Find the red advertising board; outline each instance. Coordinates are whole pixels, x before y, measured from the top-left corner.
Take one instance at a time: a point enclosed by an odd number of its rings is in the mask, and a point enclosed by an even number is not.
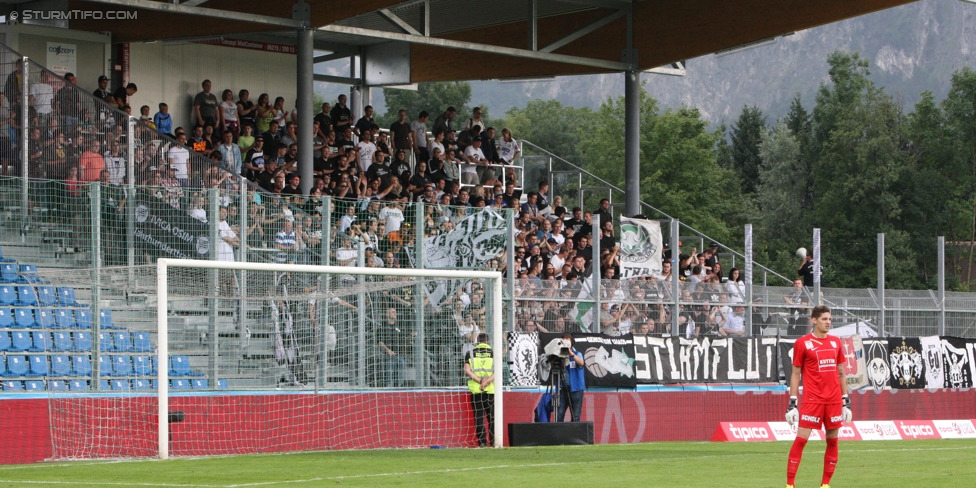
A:
[[[442,438],[449,438],[453,447],[476,446],[469,396],[462,392],[420,392],[385,393],[257,394],[186,395],[170,397],[171,409],[186,412],[186,421],[172,425],[171,455],[266,452],[303,449],[406,448],[446,445]],[[764,438],[788,440],[796,434],[781,420],[787,400],[785,393],[764,391],[590,392],[584,396],[583,420],[594,422],[594,441],[599,444],[711,439],[750,442]],[[24,398],[13,394],[0,394],[0,432],[4,433],[0,448],[0,464],[36,462],[53,457],[52,433],[66,427],[56,411],[73,412],[69,421],[84,426],[84,439],[68,437],[58,447],[61,457],[93,437],[104,444],[85,451],[84,457],[153,456],[155,452],[155,416],[151,397],[125,399],[126,408],[117,408],[119,397]],[[859,420],[841,430],[844,439],[954,438],[976,437],[970,409],[976,402],[976,389],[866,392],[855,396]],[[504,417],[506,422],[530,422],[541,392],[506,392]],[[351,436],[333,435],[338,427],[346,431],[365,430],[375,434],[352,445]],[[215,429],[214,419],[228,419],[234,426]],[[332,420],[340,417],[356,419],[339,427]],[[450,418],[443,417],[444,405],[457,413]],[[393,417],[396,422],[382,422],[377,419]],[[92,418],[82,418],[81,412],[89,412]],[[442,419],[436,426],[430,423],[434,418]],[[303,413],[283,416],[282,411]],[[111,418],[101,418],[111,411]]]

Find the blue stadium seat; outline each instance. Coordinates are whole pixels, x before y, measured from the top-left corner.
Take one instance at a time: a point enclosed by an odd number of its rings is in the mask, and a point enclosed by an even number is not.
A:
[[[7,381],[3,381],[2,386],[3,384],[3,391],[24,391],[24,386],[23,381],[17,381],[9,380]]]
[[[51,367],[50,371],[52,376],[71,376],[71,361],[68,355],[55,355],[51,357]]]
[[[15,304],[17,300],[16,289],[13,285],[0,285],[0,306],[11,306]]]
[[[103,391],[107,391],[110,390],[110,383],[108,379],[100,379],[98,385],[99,383],[99,389]]]
[[[32,340],[29,332],[25,331],[11,331],[11,345],[8,350],[12,351],[21,352],[30,350],[33,346]]]
[[[91,329],[92,327],[91,315],[89,310],[85,309],[75,310],[75,327],[81,329]]]
[[[192,386],[190,380],[186,379],[174,379],[170,381],[170,388],[175,390],[180,389],[188,389]]]
[[[9,351],[11,346],[11,341],[10,334],[6,331],[0,331],[0,352],[5,351]]]
[[[99,376],[111,376],[114,374],[112,358],[104,354],[99,356],[98,364],[99,366]]]
[[[38,304],[36,292],[33,286],[29,285],[18,285],[16,287],[18,296],[16,304],[14,305],[35,307]]]
[[[132,385],[132,390],[148,390],[152,389],[152,385],[149,379],[135,379],[131,381]]]
[[[77,331],[72,334],[73,338],[74,346],[72,350],[82,352],[87,352],[91,351],[92,347],[92,341],[91,332],[83,331]]]
[[[17,377],[26,376],[28,372],[28,363],[25,356],[13,355],[7,355],[7,365],[6,372],[2,375],[10,377]]]
[[[50,309],[38,308],[40,309],[35,309],[35,326],[42,328],[55,328],[56,324],[54,315]]]
[[[129,380],[125,379],[114,379],[110,381],[112,391],[127,391],[131,389]]]
[[[55,310],[54,314],[55,318],[55,328],[73,328],[75,325],[73,310],[64,308],[60,308]]]
[[[46,283],[38,275],[36,265],[30,264],[19,264],[19,273],[18,282],[31,284]]]
[[[28,357],[30,368],[27,374],[29,376],[47,376],[49,372],[49,368],[47,356],[39,355],[33,355]]]
[[[218,379],[218,389],[227,389],[229,388],[229,384],[227,379]]]
[[[56,331],[52,333],[53,339],[51,345],[51,350],[58,352],[65,352],[73,350],[73,345],[70,333],[65,331]]]
[[[76,295],[75,291],[73,287],[57,287],[58,299],[58,304],[62,306],[71,307],[80,306],[76,299]]]
[[[208,380],[205,378],[198,378],[191,381],[192,387],[193,389],[202,390],[210,389],[209,388]]]
[[[151,336],[149,332],[136,332],[132,334],[133,344],[132,352],[152,352]]]
[[[117,331],[111,333],[113,345],[113,351],[118,352],[133,352],[132,341],[129,332],[125,331]]]
[[[89,389],[87,380],[72,379],[67,382],[69,391],[85,391]]]
[[[0,283],[13,283],[17,282],[18,278],[17,269],[17,265],[13,263],[5,262],[0,265]]]
[[[63,380],[48,380],[48,390],[54,392],[63,392],[68,391],[68,385],[67,381]]]
[[[109,309],[101,309],[99,312],[99,327],[102,329],[121,329],[124,327],[117,327],[113,322],[112,315],[112,311]]]
[[[118,376],[129,376],[133,374],[133,364],[131,356],[125,355],[119,355],[115,356],[112,356],[112,361],[113,375]]]
[[[170,369],[169,374],[172,376],[203,376],[203,374],[194,372],[191,370],[188,356],[182,355],[180,356],[172,356],[170,360]]]
[[[132,369],[133,373],[138,376],[149,376],[153,374],[152,361],[148,356],[135,356],[131,359],[133,364]]]
[[[37,352],[46,352],[49,348],[49,334],[44,331],[31,331],[32,342],[32,346],[28,351]]]
[[[108,352],[113,350],[112,337],[111,333],[103,331],[98,332],[100,352]]]
[[[26,328],[30,328],[35,326],[34,313],[34,309],[24,308],[14,308],[14,322],[13,327]]]
[[[74,355],[76,356],[71,356],[72,368],[75,375],[80,376],[88,376],[92,374],[91,358],[87,355]]]
[[[4,328],[13,327],[14,322],[14,318],[12,313],[10,309],[5,307],[0,307],[0,328]]]
[[[43,307],[50,307],[56,305],[57,299],[55,288],[52,286],[39,286],[37,289],[37,296],[38,304]]]
[[[29,380],[25,382],[26,391],[31,391],[35,392],[40,391],[44,391],[45,389],[44,380]]]

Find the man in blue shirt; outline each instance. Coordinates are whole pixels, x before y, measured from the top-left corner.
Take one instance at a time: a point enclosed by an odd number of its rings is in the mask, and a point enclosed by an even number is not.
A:
[[[571,411],[572,422],[579,422],[580,420],[585,387],[584,360],[580,352],[571,346],[570,353],[567,363],[564,367],[562,383],[559,388],[560,402],[556,418],[558,422],[563,422],[567,408]],[[564,333],[562,338],[572,344],[573,340],[571,333]]]

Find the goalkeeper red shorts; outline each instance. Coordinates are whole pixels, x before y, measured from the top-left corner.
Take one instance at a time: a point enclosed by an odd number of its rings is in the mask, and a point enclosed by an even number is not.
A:
[[[839,402],[830,404],[805,403],[801,404],[800,409],[799,428],[820,429],[822,425],[825,430],[830,430],[839,429],[843,424],[842,404]]]

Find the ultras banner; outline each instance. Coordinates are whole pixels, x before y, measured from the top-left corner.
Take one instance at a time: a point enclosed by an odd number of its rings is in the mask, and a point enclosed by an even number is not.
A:
[[[677,337],[666,338],[634,335],[635,367],[638,382],[643,384],[683,382],[777,382],[778,374],[776,359],[777,338],[740,338],[730,339],[706,338],[688,339]]]
[[[634,338],[630,335],[614,337],[598,334],[573,334],[574,348],[584,356],[586,380],[587,387],[610,387],[631,388],[636,387],[637,381],[634,371],[635,364],[634,357]],[[560,338],[562,334],[544,333],[539,333],[539,357],[541,362],[546,360],[542,350],[551,340]]]
[[[620,278],[624,279],[645,276],[659,275],[662,271],[662,238],[660,222],[655,220],[646,220],[621,217],[620,222],[621,235],[620,246]]]
[[[792,351],[795,339],[764,337],[727,339],[709,338],[688,339],[677,337],[630,335],[616,337],[594,334],[574,334],[575,348],[583,354],[586,362],[588,386],[630,388],[643,384],[776,382],[784,378],[788,381],[792,368]],[[944,388],[971,388],[976,374],[976,339],[945,337],[866,339],[856,337],[841,338],[846,358],[845,371],[850,389],[928,388],[928,364],[939,358]],[[543,333],[511,333],[508,340],[511,380],[512,386],[538,386],[545,383],[545,379],[540,380],[540,371],[548,378],[543,347],[561,334]],[[941,351],[933,352],[933,342]]]

